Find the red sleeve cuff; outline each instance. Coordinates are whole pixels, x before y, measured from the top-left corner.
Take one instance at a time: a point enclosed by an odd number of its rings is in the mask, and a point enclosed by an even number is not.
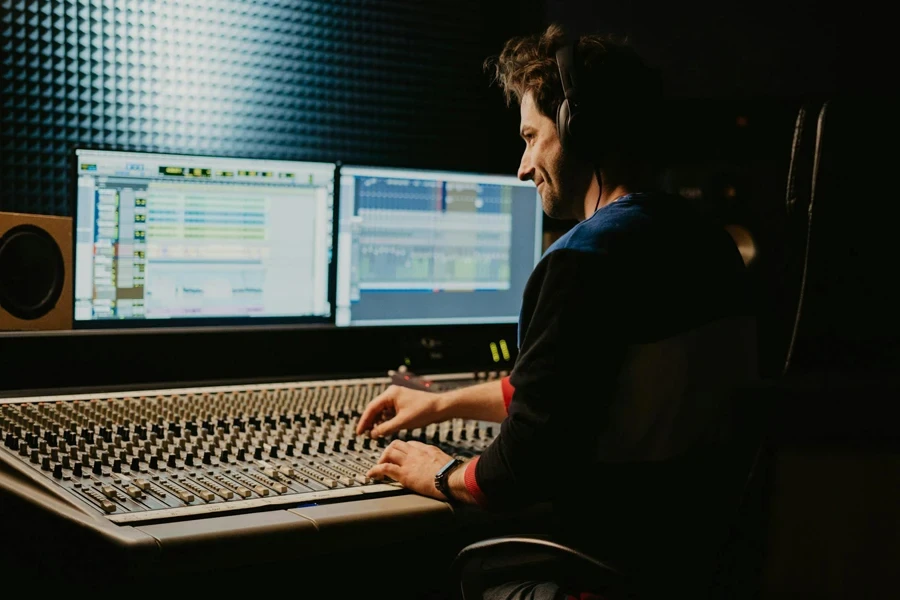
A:
[[[501,383],[503,395],[504,405],[508,413],[509,408],[515,389],[510,382],[510,376],[507,376],[501,379]]]
[[[467,464],[464,473],[464,479],[467,490],[474,498],[477,504],[483,507],[487,505],[487,501],[477,482],[475,471],[476,469],[476,465],[479,459],[476,457]]]

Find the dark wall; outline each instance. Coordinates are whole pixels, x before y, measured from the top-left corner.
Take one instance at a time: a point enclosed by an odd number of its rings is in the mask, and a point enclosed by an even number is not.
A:
[[[509,172],[517,165],[516,116],[506,110],[482,69],[483,58],[498,51],[504,39],[528,18],[541,15],[527,3],[464,1],[279,0],[261,3],[212,0],[111,3],[94,0],[64,0],[49,2],[2,2],[2,76],[2,123],[0,168],[4,174],[0,210],[63,215],[71,214],[68,182],[69,150],[78,144],[177,153],[332,161],[351,163]]]
[[[845,24],[855,11],[854,7],[842,7],[840,14],[825,3],[808,0],[785,0],[776,6],[769,3],[659,3],[646,0],[628,0],[621,2],[581,2],[569,0],[547,0],[547,16],[549,21],[559,22],[580,33],[599,32],[626,36],[648,61],[662,69],[669,91],[676,96],[699,98],[723,98],[737,95],[764,96],[792,96],[830,93],[837,87],[840,58],[844,51],[839,23]]]

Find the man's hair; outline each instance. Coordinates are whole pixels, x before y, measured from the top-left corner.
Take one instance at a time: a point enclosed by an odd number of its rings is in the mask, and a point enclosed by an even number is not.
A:
[[[598,121],[604,124],[603,131],[589,132],[589,135],[602,136],[603,142],[610,150],[612,162],[616,163],[617,183],[634,175],[636,169],[657,164],[662,104],[662,82],[658,71],[647,66],[636,52],[628,43],[613,36],[585,35],[578,38],[576,52],[580,77],[577,83],[582,99],[582,111],[600,110],[610,114],[599,115]],[[564,98],[555,52],[569,41],[561,25],[552,24],[540,35],[511,38],[505,45],[499,56],[486,59],[485,66],[503,91],[507,105],[520,102],[530,93],[539,112],[555,121],[557,110]],[[613,165],[601,165],[605,170]]]

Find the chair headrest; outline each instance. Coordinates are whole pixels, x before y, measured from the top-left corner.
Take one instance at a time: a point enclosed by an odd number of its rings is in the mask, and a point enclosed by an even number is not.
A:
[[[808,102],[801,105],[795,123],[791,147],[789,170],[788,169],[785,202],[785,210],[790,221],[796,221],[798,214],[803,222],[809,204],[816,139],[816,127],[818,120],[821,103],[813,102]]]

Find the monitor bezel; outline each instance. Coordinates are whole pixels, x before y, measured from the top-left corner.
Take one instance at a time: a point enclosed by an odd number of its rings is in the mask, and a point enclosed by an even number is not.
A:
[[[71,274],[73,279],[72,294],[72,329],[81,331],[100,330],[179,330],[246,329],[275,326],[279,327],[318,328],[325,326],[334,326],[336,313],[335,309],[337,266],[337,220],[339,201],[339,163],[325,160],[271,158],[258,156],[197,153],[112,145],[79,143],[71,146],[67,154],[70,176],[69,188],[70,213],[72,217],[72,259]],[[332,173],[332,252],[328,272],[327,294],[330,310],[328,316],[208,317],[182,317],[176,318],[80,320],[75,319],[76,301],[74,286],[77,242],[78,206],[79,151],[87,151],[215,159],[219,158],[291,163],[305,163],[330,168]]]

